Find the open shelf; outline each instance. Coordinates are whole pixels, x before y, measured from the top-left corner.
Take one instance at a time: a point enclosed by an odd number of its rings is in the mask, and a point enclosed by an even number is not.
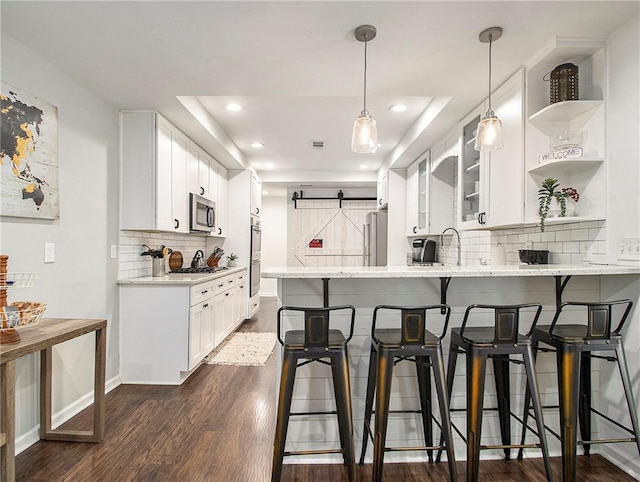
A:
[[[477,162],[476,163],[466,168],[466,172],[470,172],[474,170],[479,168],[480,164],[481,163]]]
[[[568,171],[573,172],[588,169],[593,169],[599,167],[605,161],[602,159],[585,159],[580,158],[576,159],[565,159],[548,161],[537,165],[529,169],[528,172],[532,174],[542,175]]]
[[[582,124],[588,120],[588,115],[593,113],[604,104],[599,100],[588,100],[582,101],[578,100],[576,101],[570,101],[558,102],[550,105],[537,112],[529,117],[529,122],[545,134],[550,135],[563,130],[579,130],[582,125],[576,125],[576,120],[584,115]]]

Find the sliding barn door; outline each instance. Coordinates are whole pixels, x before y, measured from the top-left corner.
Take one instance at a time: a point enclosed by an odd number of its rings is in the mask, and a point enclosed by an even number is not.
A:
[[[341,208],[338,200],[298,200],[289,225],[294,237],[288,257],[290,266],[324,267],[363,266],[363,226],[367,212],[375,210],[375,201],[353,201],[343,202]]]

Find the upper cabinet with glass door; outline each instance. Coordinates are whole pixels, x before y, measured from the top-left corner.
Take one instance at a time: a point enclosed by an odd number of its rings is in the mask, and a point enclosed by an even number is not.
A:
[[[523,190],[524,154],[524,107],[523,103],[524,91],[524,71],[520,70],[492,93],[492,108],[502,122],[503,148],[495,151],[476,151],[474,147],[477,125],[488,106],[487,101],[471,113],[461,122],[460,127],[462,134],[462,161],[459,168],[459,211],[458,222],[461,229],[495,228],[519,225],[523,220],[524,203]]]
[[[437,143],[410,166],[407,170],[407,236],[416,236],[434,234],[439,234],[447,227],[453,226],[454,216],[454,192],[455,172],[460,152],[460,140],[458,130],[455,129]]]
[[[571,187],[578,191],[580,198],[571,217],[546,218],[545,224],[575,222],[604,219],[606,214],[605,143],[605,121],[604,102],[606,61],[605,56],[605,44],[603,40],[554,38],[527,66],[527,92],[526,101],[528,121],[526,140],[526,166],[527,172],[525,189],[526,203],[525,222],[533,224],[539,222],[537,192],[545,178],[556,178],[561,188]],[[577,99],[551,103],[549,74],[555,67],[567,63],[577,66]]]

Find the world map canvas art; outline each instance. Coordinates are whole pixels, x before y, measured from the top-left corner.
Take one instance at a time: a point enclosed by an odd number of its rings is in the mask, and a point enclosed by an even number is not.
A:
[[[0,215],[7,216],[46,219],[59,219],[59,209],[57,107],[9,85],[0,83],[1,114],[0,119],[1,132],[0,145]]]

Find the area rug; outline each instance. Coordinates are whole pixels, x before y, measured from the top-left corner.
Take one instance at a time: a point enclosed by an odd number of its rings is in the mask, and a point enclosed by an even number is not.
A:
[[[264,365],[273,351],[276,341],[276,334],[269,332],[238,332],[233,334],[222,343],[220,347],[211,354],[207,361],[208,364],[249,366],[259,366]]]

